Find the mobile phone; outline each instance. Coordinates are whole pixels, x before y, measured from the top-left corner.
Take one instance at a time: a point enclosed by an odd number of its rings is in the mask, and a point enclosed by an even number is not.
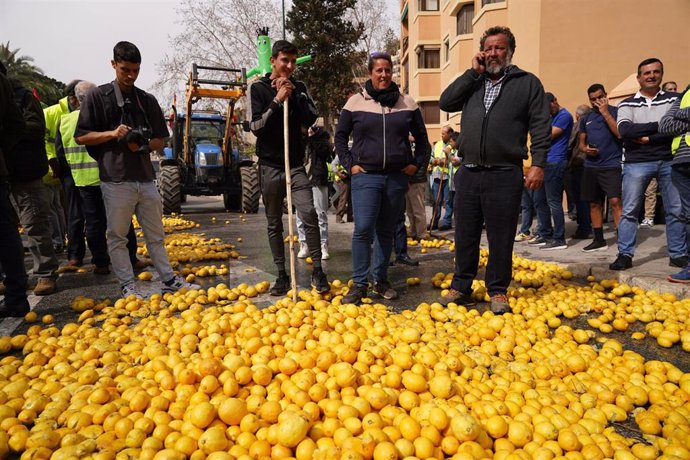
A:
[[[588,147],[593,149],[597,149],[597,145],[596,144],[588,143]]]

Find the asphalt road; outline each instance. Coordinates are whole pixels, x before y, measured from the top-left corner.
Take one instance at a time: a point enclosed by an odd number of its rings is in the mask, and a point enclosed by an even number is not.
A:
[[[197,279],[200,284],[208,286],[223,282],[232,287],[244,282],[252,284],[265,280],[274,281],[276,272],[268,246],[265,216],[261,207],[258,214],[248,215],[224,212],[220,197],[189,197],[183,208],[183,217],[200,224],[201,228],[194,230],[236,245],[241,260],[215,261],[202,262],[203,265],[226,263],[231,268],[228,276]],[[611,231],[606,231],[610,246],[608,251],[586,254],[580,250],[590,241],[573,241],[567,250],[547,252],[519,243],[515,243],[515,252],[520,256],[533,259],[558,262],[573,270],[582,283],[587,275],[594,274],[599,279],[617,279],[649,289],[653,288],[663,292],[672,292],[683,297],[687,296],[686,287],[668,283],[665,278],[676,270],[668,266],[663,225],[639,232],[637,257],[633,268],[625,272],[612,272],[606,268],[616,255],[615,240]],[[394,310],[413,309],[420,303],[437,300],[441,292],[429,282],[435,273],[453,271],[453,255],[446,246],[421,253],[420,246],[410,247],[410,255],[421,263],[418,267],[392,266],[389,271],[389,278],[393,286],[400,294],[400,298],[386,303]],[[76,321],[78,315],[69,307],[73,298],[80,295],[97,299],[109,298],[113,301],[119,297],[119,286],[113,274],[98,276],[88,272],[62,274],[58,280],[59,290],[56,294],[41,298],[30,296],[30,304],[40,317],[47,314],[53,315],[57,326]],[[351,275],[351,241],[352,223],[336,224],[332,212],[329,216],[329,247],[331,258],[322,264],[330,280],[337,279],[347,283]],[[613,335],[629,347],[652,359],[669,360],[686,372],[690,371],[690,358],[677,346],[669,350],[658,347],[652,339],[633,341],[629,339],[630,331],[625,334]],[[22,319],[5,319],[0,322],[0,336],[25,332],[28,326]],[[311,266],[298,258],[296,263],[298,287],[309,289]],[[160,285],[154,270],[154,279],[149,282],[138,281],[140,288],[148,293],[158,292]],[[269,305],[274,298],[265,294],[254,300],[258,306]],[[409,277],[419,277],[423,281],[419,286],[408,287],[405,280]],[[566,236],[574,232],[575,222],[566,222]],[[587,328],[586,322],[581,319],[571,325]],[[451,231],[436,235],[452,239],[453,235]],[[484,277],[481,269],[478,277]],[[287,230],[287,216],[284,220]]]

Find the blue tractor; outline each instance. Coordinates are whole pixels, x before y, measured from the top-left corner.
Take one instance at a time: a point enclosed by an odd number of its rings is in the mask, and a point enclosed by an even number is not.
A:
[[[258,211],[260,195],[257,166],[251,158],[241,153],[241,146],[237,135],[242,126],[235,121],[235,102],[245,94],[247,86],[245,69],[233,69],[193,65],[185,95],[185,112],[178,112],[175,106],[171,117],[172,144],[164,150],[165,157],[159,164],[157,182],[165,214],[179,213],[187,195],[198,196],[222,195],[226,210],[253,213]],[[227,101],[227,109],[224,114],[217,111],[192,110],[192,106],[202,98],[222,99]],[[228,77],[221,80],[199,78],[199,70],[209,70]]]

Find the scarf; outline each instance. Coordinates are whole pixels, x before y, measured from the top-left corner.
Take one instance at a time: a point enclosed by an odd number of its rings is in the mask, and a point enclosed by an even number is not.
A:
[[[387,89],[378,90],[373,87],[371,80],[367,80],[365,84],[365,90],[375,101],[386,107],[391,108],[395,106],[400,96],[399,87],[395,82],[391,82],[391,84]]]

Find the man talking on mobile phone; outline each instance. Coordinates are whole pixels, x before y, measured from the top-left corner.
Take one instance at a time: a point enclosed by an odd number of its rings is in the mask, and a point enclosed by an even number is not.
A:
[[[538,78],[510,63],[516,47],[516,39],[508,27],[495,26],[485,31],[480,40],[480,51],[473,56],[471,67],[446,88],[439,99],[440,109],[449,112],[462,112],[460,150],[464,155],[464,163],[454,177],[456,193],[453,212],[458,216],[455,234],[455,271],[449,292],[441,302],[473,305],[472,282],[477,275],[482,227],[485,222],[490,253],[485,278],[487,291],[491,297],[491,310],[498,315],[512,310],[506,292],[512,277],[512,254],[523,186],[536,190],[543,186],[545,159],[551,145],[551,117],[543,86]],[[527,135],[531,137],[532,165],[523,179],[523,160],[528,158]]]

